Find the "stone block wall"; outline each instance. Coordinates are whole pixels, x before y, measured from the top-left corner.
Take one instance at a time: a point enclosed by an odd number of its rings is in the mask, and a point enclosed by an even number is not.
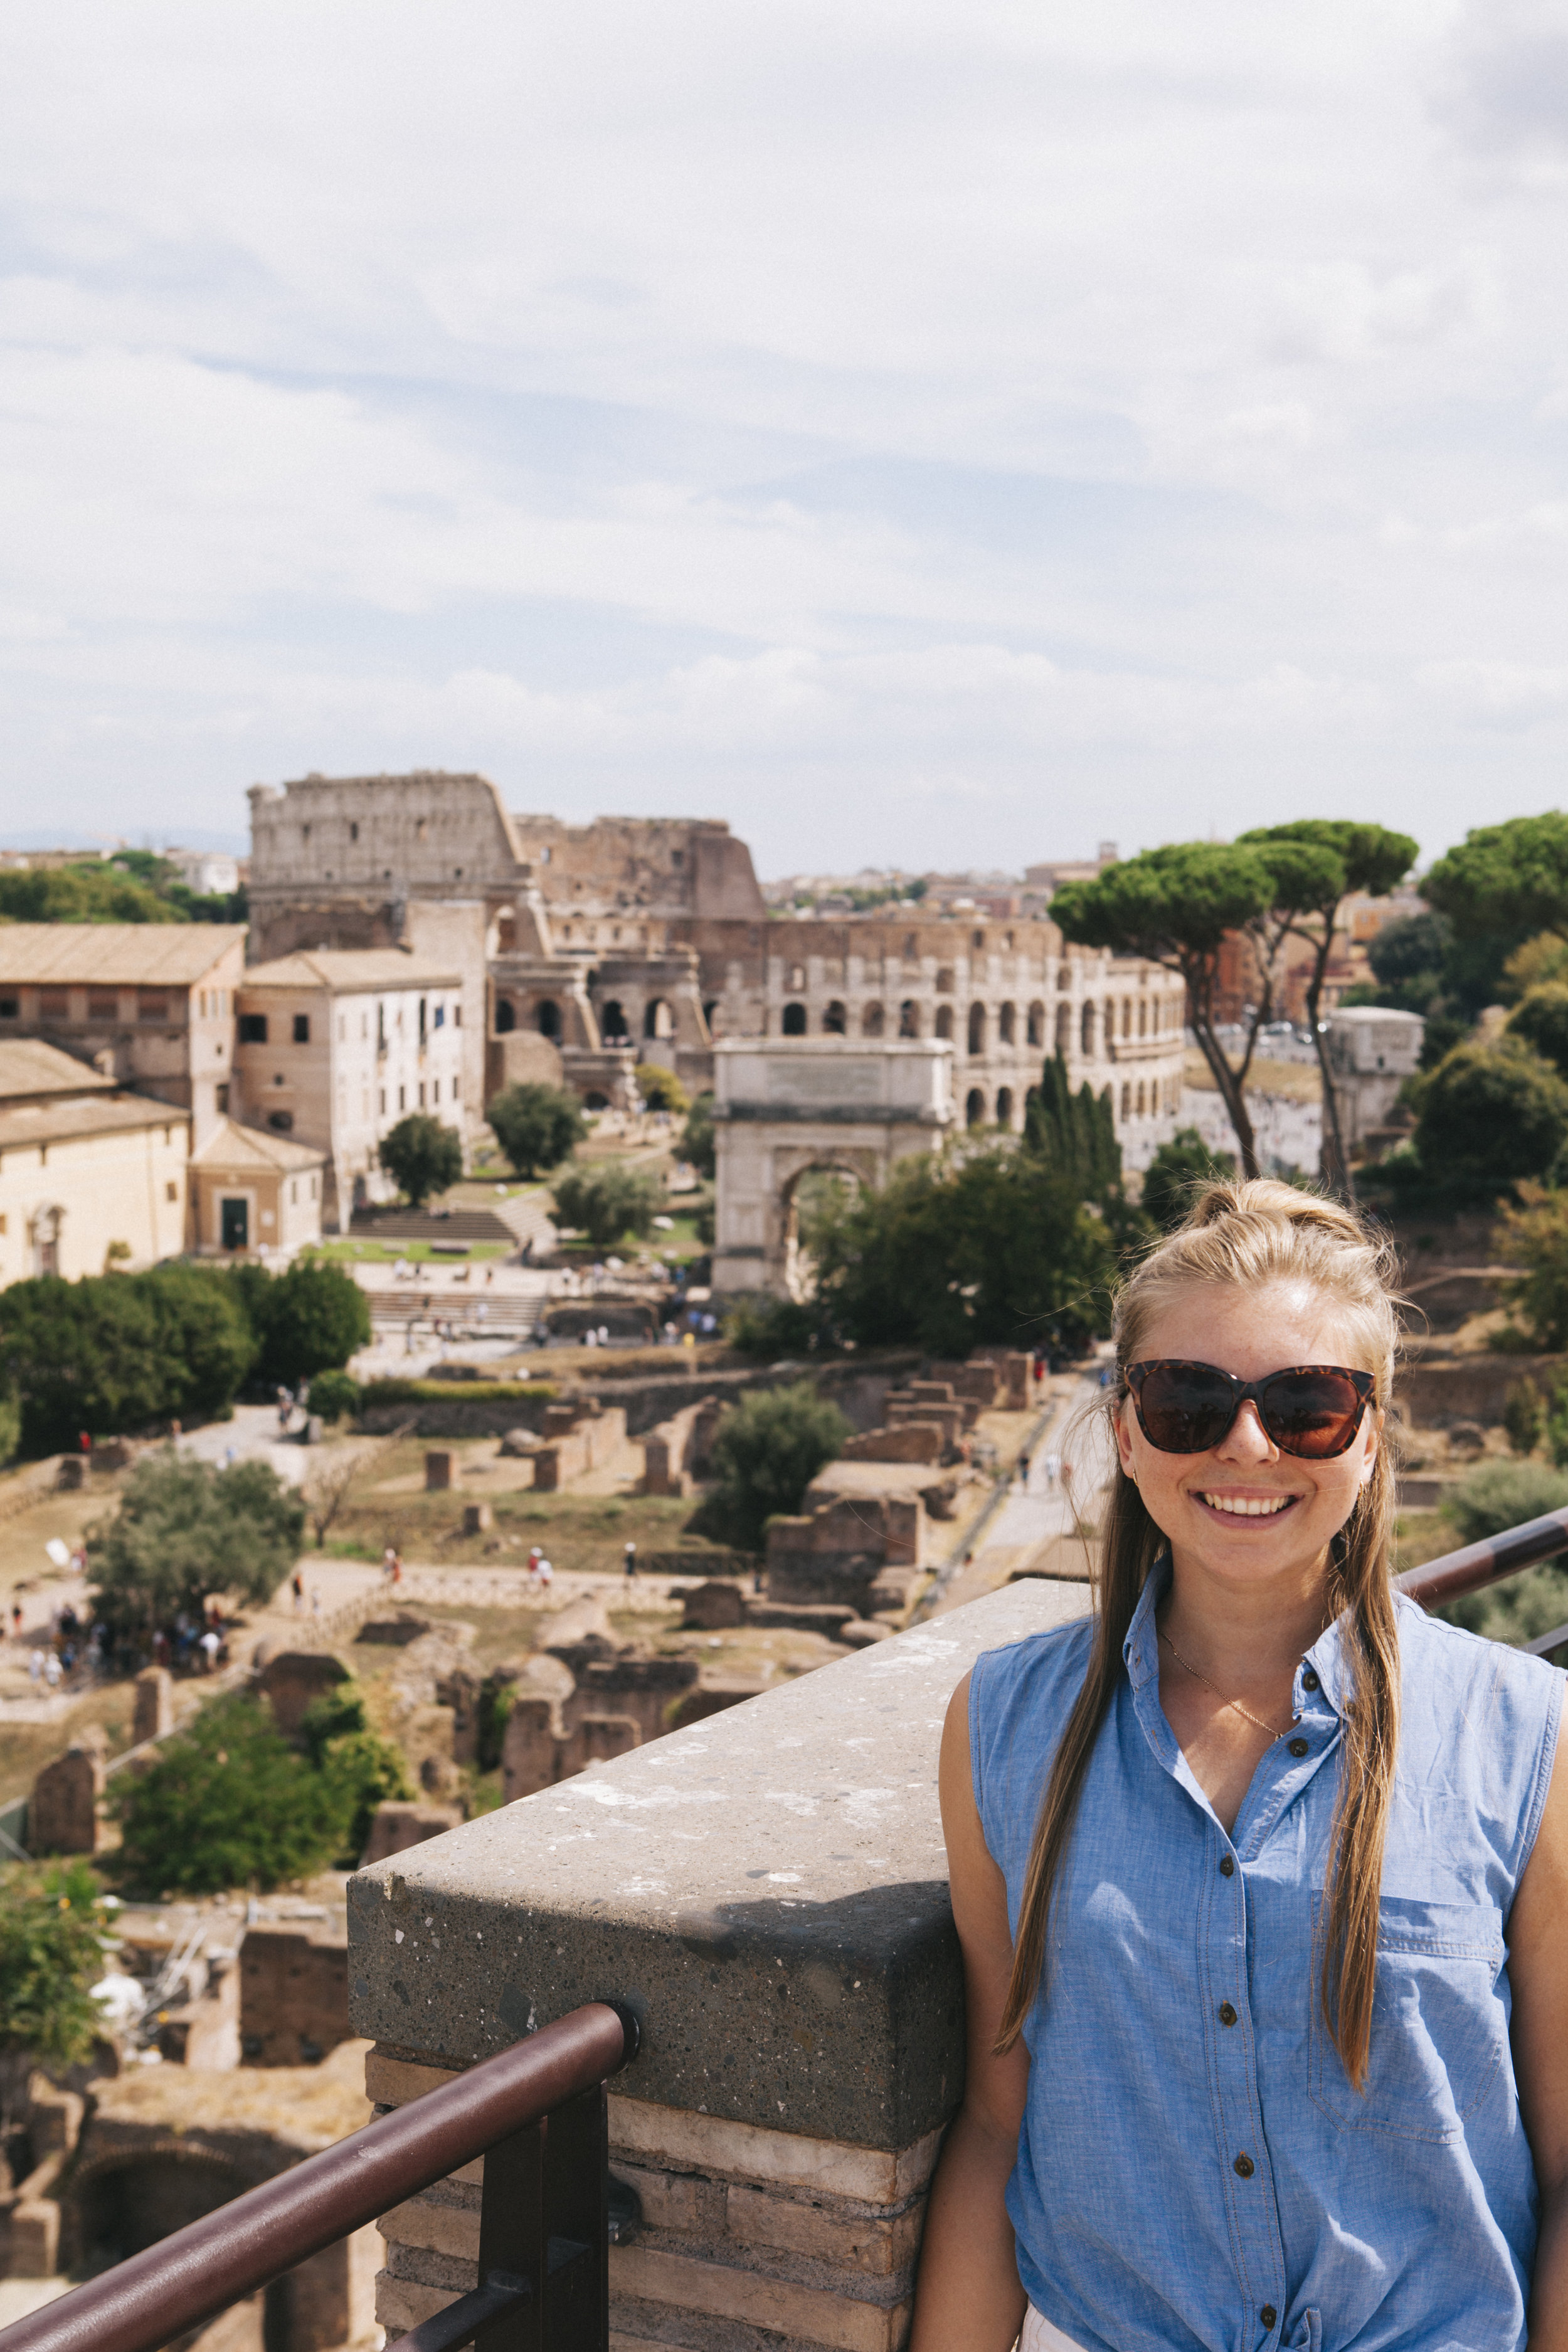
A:
[[[896,2352],[907,2334],[923,2206],[941,2137],[934,2130],[899,2152],[858,2147],[727,2121],[688,2110],[610,2096],[611,2169],[637,2194],[643,2222],[634,2241],[610,2250],[611,2352],[690,2347],[700,2352],[757,2344],[753,2330],[785,2339],[793,2352]],[[383,2217],[385,2264],[377,2284],[376,2318],[393,2340],[476,2285],[483,2159]],[[452,2073],[374,2050],[366,2058],[366,2089],[382,2115],[452,2078]]]
[[[464,1818],[458,1806],[413,1802],[388,1800],[377,1805],[373,1813],[362,1866],[368,1866],[446,1832]]]
[[[329,1934],[261,1925],[250,1927],[241,1948],[239,2022],[243,2060],[250,2068],[313,2064],[349,2036],[346,1945]]]
[[[79,1733],[66,1754],[44,1769],[33,1782],[28,1809],[28,1845],[37,1855],[93,1854],[98,1851],[100,1833],[98,1809],[106,1783],[106,1737],[101,1727],[94,1724]]]

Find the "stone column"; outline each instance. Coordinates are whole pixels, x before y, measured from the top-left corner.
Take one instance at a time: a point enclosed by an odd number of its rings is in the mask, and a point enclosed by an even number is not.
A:
[[[354,1877],[349,1890],[353,2029],[377,2039],[366,2087],[383,2109],[398,2105],[589,1999],[626,2000],[644,2022],[644,2053],[611,2089],[612,2167],[641,2201],[641,2230],[610,2252],[613,2347],[746,2352],[780,2336],[796,2352],[896,2352],[907,2335],[925,2192],[964,2074],[962,1969],[948,1900],[936,1790],[937,1752],[946,1698],[977,1654],[1085,1612],[1087,1587],[1031,1580],[591,1769]],[[481,2166],[475,2164],[386,2216],[377,2316],[395,2337],[475,2285]]]

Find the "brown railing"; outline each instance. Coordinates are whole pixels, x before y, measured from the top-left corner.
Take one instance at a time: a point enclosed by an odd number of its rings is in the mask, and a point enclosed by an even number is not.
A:
[[[0,2352],[154,2352],[479,2156],[485,2158],[477,2288],[402,2337],[409,2352],[448,2352],[477,2338],[482,2352],[605,2352],[608,2341],[608,2187],[605,2080],[636,2056],[639,2030],[629,2011],[593,2002],[139,2253],[0,2333]]]
[[[1427,1610],[1568,1551],[1568,1508],[1551,1513],[1447,1554],[1405,1573],[1396,1580],[1397,1588]],[[1545,1655],[1568,1643],[1568,1624],[1563,1624],[1523,1646],[1534,1654]]]

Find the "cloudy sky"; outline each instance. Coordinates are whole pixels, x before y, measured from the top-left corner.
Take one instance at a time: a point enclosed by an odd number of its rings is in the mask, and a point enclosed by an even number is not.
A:
[[[1472,825],[1562,801],[1568,732],[1568,1],[1033,0],[572,0],[572,5],[272,0],[266,9],[83,4],[8,10],[0,35],[0,833],[244,834],[247,782],[422,765],[484,769],[519,809],[719,814],[751,839],[763,873],[881,864],[1003,866],[1302,814],[1370,813],[1438,849]]]

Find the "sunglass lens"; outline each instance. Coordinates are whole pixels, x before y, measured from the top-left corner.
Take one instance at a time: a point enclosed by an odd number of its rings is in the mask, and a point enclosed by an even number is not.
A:
[[[1363,1404],[1354,1383],[1342,1373],[1325,1369],[1286,1371],[1268,1383],[1262,1397],[1264,1423],[1280,1449],[1302,1458],[1327,1458],[1345,1450],[1353,1434]]]
[[[1160,1450],[1173,1453],[1200,1453],[1220,1443],[1236,1413],[1235,1391],[1221,1373],[1200,1365],[1163,1364],[1153,1367],[1145,1377],[1138,1399],[1140,1416],[1150,1443]]]

